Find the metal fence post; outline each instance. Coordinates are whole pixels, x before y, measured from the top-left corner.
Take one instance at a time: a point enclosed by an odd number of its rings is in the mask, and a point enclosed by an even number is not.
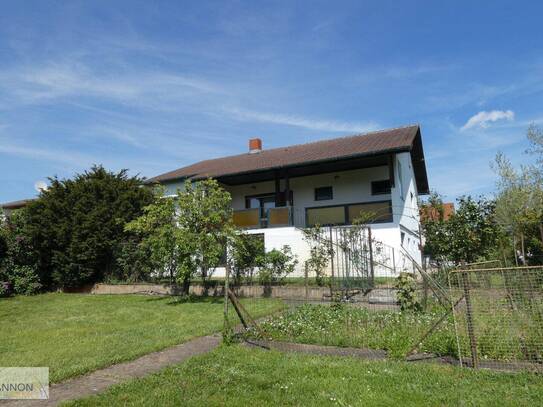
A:
[[[230,327],[229,328],[228,313],[228,306],[229,298],[228,294],[229,290],[229,281],[230,267],[228,259],[228,252],[226,258],[225,270],[225,274],[224,295],[224,332],[226,335],[229,331]],[[228,248],[226,248],[226,251],[228,251]]]
[[[372,235],[370,226],[369,228],[368,226],[368,235],[369,247],[370,267],[370,273],[371,287],[375,286],[374,285],[374,271],[373,252]]]
[[[467,272],[463,272],[462,277],[464,293],[464,297],[466,302],[467,326],[470,343],[472,363],[472,368],[477,369],[479,364],[478,361],[477,348],[477,344],[474,326],[473,317],[473,312],[470,294],[470,286],[469,277]]]

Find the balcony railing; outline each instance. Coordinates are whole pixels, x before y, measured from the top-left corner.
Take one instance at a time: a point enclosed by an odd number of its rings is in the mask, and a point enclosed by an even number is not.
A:
[[[233,214],[233,222],[238,227],[247,229],[266,228],[292,226],[293,224],[292,214],[293,212],[291,207],[278,207],[276,208],[272,208],[266,209],[263,217],[261,217],[261,210],[258,208],[239,210],[235,210]]]

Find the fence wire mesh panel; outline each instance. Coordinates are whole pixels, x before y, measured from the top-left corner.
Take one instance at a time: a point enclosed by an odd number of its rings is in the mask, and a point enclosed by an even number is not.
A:
[[[457,357],[456,340],[448,288],[433,280],[431,271],[426,272],[416,259],[418,254],[384,244],[372,236],[372,230],[366,227],[327,227],[308,230],[295,230],[303,237],[293,244],[292,232],[275,231],[267,236],[266,246],[269,252],[270,243],[279,251],[285,253],[284,245],[290,245],[291,260],[277,253],[260,265],[241,272],[236,264],[232,265],[229,287],[232,293],[229,297],[228,326],[236,329],[246,339],[355,348],[395,358],[405,358],[411,354],[423,352]],[[290,270],[282,275],[281,270]]]
[[[449,275],[451,297],[461,300],[454,312],[458,351],[460,362],[468,366],[479,367],[515,369],[543,370],[543,267],[486,268],[470,268],[452,271]]]

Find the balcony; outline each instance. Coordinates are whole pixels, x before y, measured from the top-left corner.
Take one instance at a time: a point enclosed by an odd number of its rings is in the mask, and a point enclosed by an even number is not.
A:
[[[238,210],[234,210],[233,217],[233,221],[236,226],[243,229],[254,229],[293,226],[304,228],[316,225],[327,226],[336,225],[350,225],[360,216],[364,213],[370,214],[373,218],[372,223],[385,223],[393,221],[392,205],[390,201],[378,201],[358,203],[303,208],[288,206],[264,209],[260,208]]]

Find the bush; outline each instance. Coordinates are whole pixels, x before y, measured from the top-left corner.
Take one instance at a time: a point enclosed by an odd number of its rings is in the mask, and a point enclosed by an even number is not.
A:
[[[292,273],[298,261],[292,253],[290,246],[284,245],[281,250],[274,249],[266,253],[264,256],[262,265],[259,270],[258,278],[260,284],[267,285],[283,282],[285,277]]]
[[[422,310],[421,305],[416,296],[416,282],[413,274],[405,272],[401,272],[397,280],[396,284],[397,292],[397,296],[401,311],[413,311],[418,312]]]
[[[317,245],[310,248],[310,256],[304,263],[304,268],[308,276],[312,273],[315,275],[315,279],[318,286],[323,286],[328,284],[329,280],[325,273],[328,263],[330,256],[329,249],[321,245]]]
[[[141,187],[142,180],[136,177],[128,177],[126,169],[116,173],[108,172],[100,165],[86,172],[77,175],[72,179],[64,179],[50,178],[50,189],[41,193],[40,197],[21,210],[24,220],[21,232],[32,251],[40,281],[47,288],[58,287],[74,287],[99,281],[106,275],[114,274],[117,266],[115,251],[130,235],[124,231],[125,224],[141,215],[144,207],[152,202],[153,195],[149,189]]]
[[[143,244],[137,238],[133,237],[121,243],[117,253],[117,266],[113,272],[106,276],[106,281],[119,281],[128,282],[149,281],[155,269],[149,247]]]
[[[0,226],[0,239],[3,243],[4,254],[0,259],[0,282],[5,282],[1,295],[11,294],[12,289],[16,294],[28,295],[37,293],[42,288],[36,266],[36,259],[32,255],[32,248],[25,237],[21,235],[24,218],[20,216],[20,213],[15,213],[10,220],[3,220]]]

